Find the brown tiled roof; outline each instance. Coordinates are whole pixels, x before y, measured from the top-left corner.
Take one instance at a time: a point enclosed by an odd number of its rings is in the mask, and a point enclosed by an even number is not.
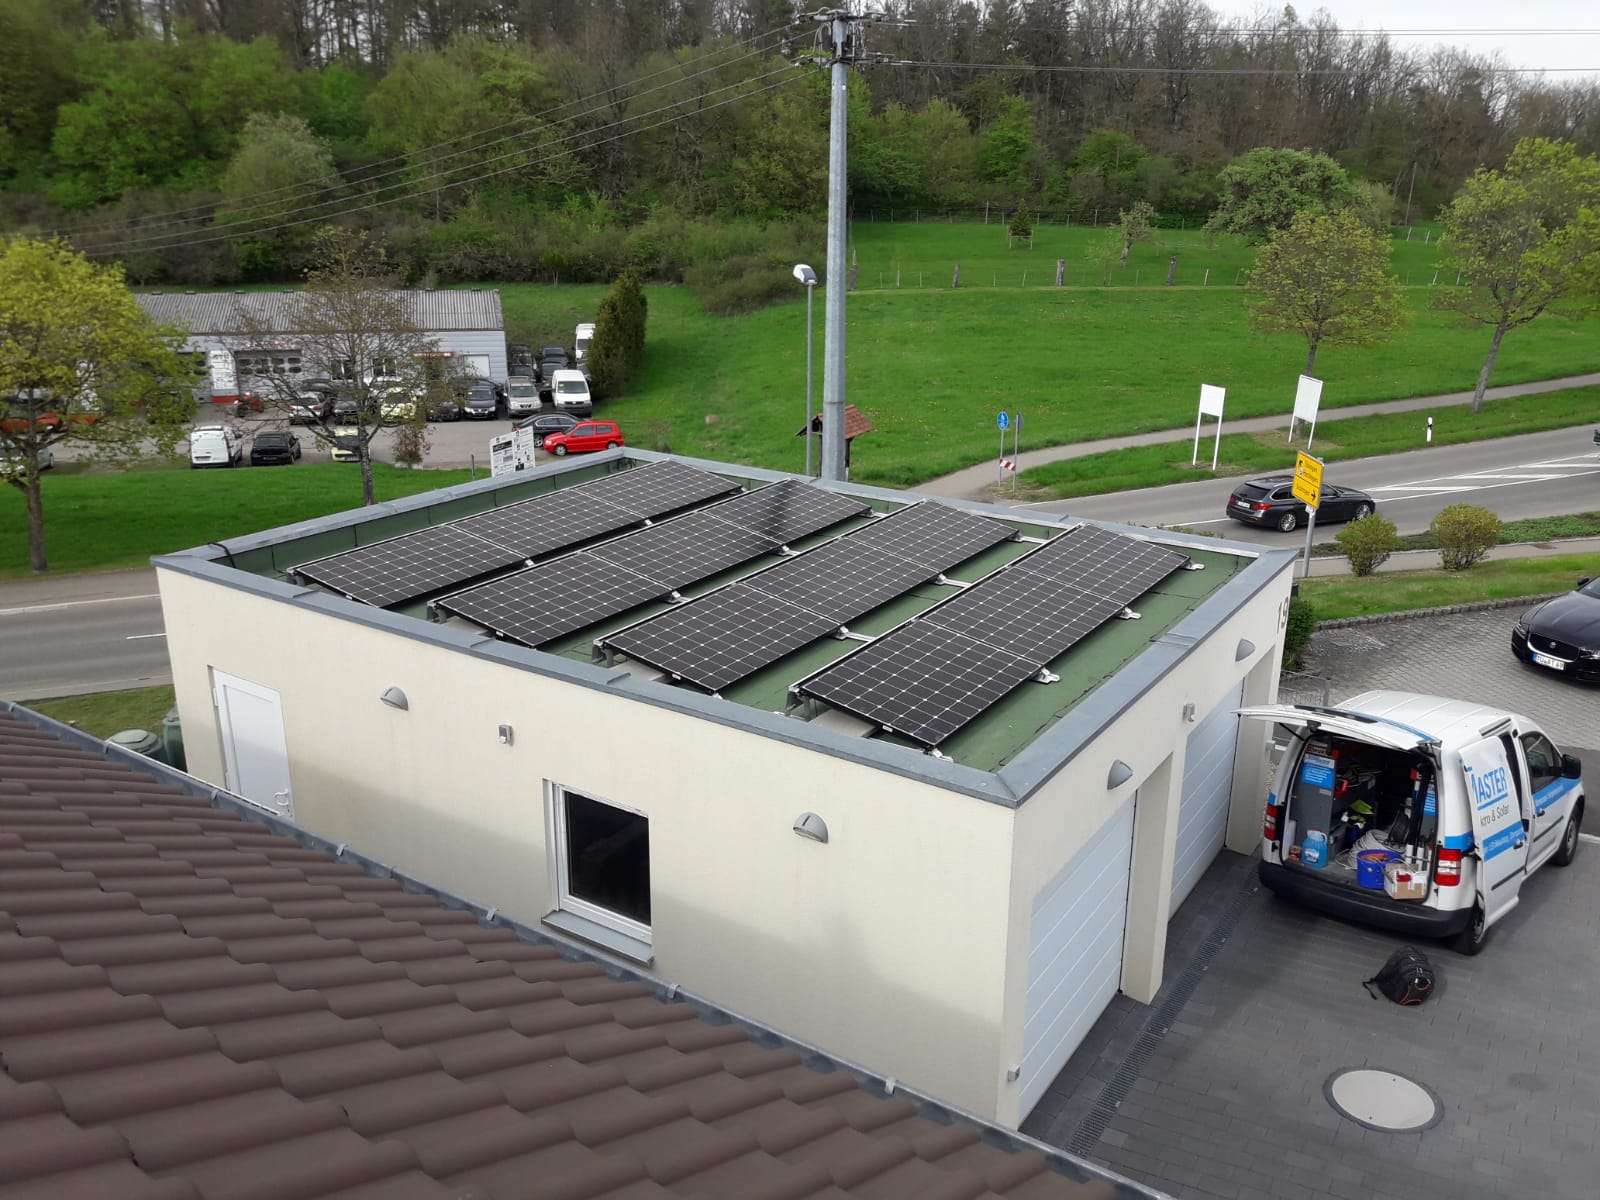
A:
[[[1073,1164],[997,1140],[980,1126],[867,1090],[850,1073],[753,1040],[751,1033],[553,944],[538,944],[230,811],[205,796],[0,711],[0,1198],[64,1200],[422,1200],[781,1198],[1092,1200],[1124,1190],[1068,1178]]]

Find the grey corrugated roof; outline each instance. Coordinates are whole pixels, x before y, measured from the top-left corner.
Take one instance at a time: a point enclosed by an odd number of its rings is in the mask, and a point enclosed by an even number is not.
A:
[[[538,1197],[733,1200],[778,1196],[835,1200],[1109,1200],[1160,1195],[906,1095],[888,1096],[839,1068],[632,977],[368,871],[285,823],[244,819],[196,781],[127,758],[0,701],[0,1129],[0,1195],[17,1200],[218,1200],[242,1197],[531,1200]]]
[[[304,292],[282,292],[216,293],[140,293],[135,296],[148,315],[160,324],[181,327],[196,335],[215,334],[235,335],[248,333],[264,324],[273,332],[296,333],[294,314]],[[504,329],[501,301],[498,289],[446,290],[421,290],[401,289],[388,293],[407,302],[412,322],[421,329],[431,331]]]

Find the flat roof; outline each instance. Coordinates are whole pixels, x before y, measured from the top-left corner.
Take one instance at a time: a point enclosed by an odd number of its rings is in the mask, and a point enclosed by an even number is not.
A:
[[[156,564],[301,604],[316,601],[317,610],[629,694],[837,752],[843,747],[880,765],[1015,804],[1087,741],[1091,729],[1082,721],[1062,722],[1091,695],[1100,724],[1112,718],[1203,638],[1293,563],[1295,554],[1197,536],[1096,524],[1180,550],[1203,570],[1177,570],[1133,602],[1140,620],[1112,619],[1047,665],[1053,682],[1023,684],[938,747],[938,756],[859,718],[813,701],[797,704],[790,685],[861,647],[861,641],[824,637],[712,695],[670,681],[654,668],[600,653],[595,640],[674,605],[655,602],[568,634],[536,650],[497,639],[482,626],[458,617],[430,622],[427,599],[381,611],[290,578],[290,571],[308,561],[645,465],[669,457],[627,449],[566,461],[537,471],[469,484],[160,558]],[[946,571],[944,579],[916,587],[848,625],[852,635],[882,635],[1081,522],[1045,517],[1002,507],[948,502],[953,508],[1001,522],[1023,539],[1003,542]],[[845,485],[816,485],[868,502],[879,515],[923,499],[913,494]],[[751,488],[790,476],[751,468],[678,459]],[[684,598],[699,596],[780,560],[765,555],[681,591]],[[871,518],[857,518],[794,543],[798,551],[848,532]],[[1060,725],[1072,725],[1042,756],[1030,754]],[[619,672],[626,672],[627,687],[618,689]]]

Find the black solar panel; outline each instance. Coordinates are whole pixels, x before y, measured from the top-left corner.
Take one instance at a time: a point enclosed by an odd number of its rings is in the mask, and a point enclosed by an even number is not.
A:
[[[793,602],[841,625],[936,577],[940,567],[924,565],[892,555],[852,535],[825,544],[745,579],[751,587]]]
[[[421,530],[296,566],[292,573],[379,608],[410,601],[504,569],[525,560],[521,553],[445,524]]]
[[[713,692],[718,691],[836,629],[837,624],[794,604],[740,584],[734,584],[670,610],[603,640],[604,644]]]
[[[779,541],[729,523],[706,512],[694,512],[598,545],[586,553],[662,583],[669,589],[685,587],[779,548]]]
[[[1008,569],[963,591],[960,595],[923,615],[924,620],[984,642],[1041,665],[1048,663],[1122,611],[1124,602],[1090,593],[1039,574]]]
[[[713,474],[670,460],[664,460],[645,466],[617,472],[567,490],[596,498],[651,519],[684,509],[713,498],[741,490],[740,485]]]
[[[1001,542],[1015,537],[1015,531],[1000,522],[966,513],[935,502],[924,501],[910,506],[848,536],[912,561],[933,566],[936,572],[947,569]]]
[[[1128,604],[1189,561],[1187,556],[1164,547],[1093,526],[1081,526],[1058,537],[1036,551],[1016,561],[1009,570],[1032,572]]]
[[[869,511],[867,504],[792,480],[785,480],[718,504],[712,511],[720,518],[774,538],[783,545]]]
[[[452,526],[516,550],[524,558],[539,558],[639,524],[643,518],[633,512],[572,489],[550,493],[453,522]]]
[[[581,551],[440,599],[437,608],[474,620],[501,635],[534,647],[646,603],[665,598],[667,590],[663,585],[593,557]]]
[[[936,746],[1039,671],[1036,663],[924,621],[904,626],[864,647],[804,683],[800,690],[928,746]]]

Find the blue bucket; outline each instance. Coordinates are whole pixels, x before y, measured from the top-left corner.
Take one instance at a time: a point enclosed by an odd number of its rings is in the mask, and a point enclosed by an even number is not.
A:
[[[1384,849],[1368,849],[1357,853],[1357,882],[1360,887],[1373,890],[1383,890],[1385,885],[1385,869],[1389,862],[1398,860],[1401,856],[1395,851]]]

